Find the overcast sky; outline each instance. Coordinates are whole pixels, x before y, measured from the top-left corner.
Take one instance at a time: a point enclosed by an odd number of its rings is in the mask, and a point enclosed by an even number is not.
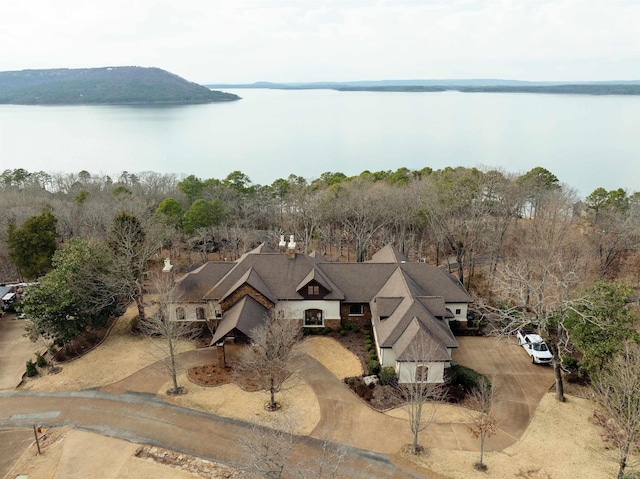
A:
[[[0,71],[66,67],[71,68],[131,65],[160,67],[197,83],[273,81],[332,81],[394,79],[493,78],[528,80],[640,80],[640,0],[619,0],[317,0],[100,0],[2,0],[0,7]]]

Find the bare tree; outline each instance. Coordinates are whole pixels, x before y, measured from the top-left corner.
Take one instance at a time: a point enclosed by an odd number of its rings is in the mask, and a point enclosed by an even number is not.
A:
[[[365,261],[368,249],[375,234],[389,223],[388,211],[388,203],[389,189],[388,185],[380,183],[373,183],[362,180],[354,180],[343,188],[329,191],[333,196],[329,201],[335,201],[337,217],[345,230],[352,235],[355,243],[356,261],[361,262]]]
[[[487,217],[498,202],[485,197],[484,174],[475,168],[469,169],[461,167],[438,170],[423,181],[424,187],[418,198],[425,218],[437,239],[442,242],[446,252],[455,256],[460,281],[468,287],[473,271],[474,259],[485,233]],[[465,269],[470,273],[465,282]]]
[[[598,399],[610,420],[607,424],[610,435],[618,449],[618,479],[622,479],[629,462],[631,448],[640,438],[640,346],[634,343],[626,343],[623,351],[612,359],[593,379],[593,385]]]
[[[495,400],[495,389],[485,378],[479,381],[478,387],[471,392],[469,400],[469,405],[472,410],[472,422],[469,429],[474,438],[480,438],[480,456],[479,461],[473,465],[478,470],[485,471],[487,468],[483,461],[485,441],[489,437],[493,436],[497,431],[497,422],[492,410]]]
[[[298,346],[302,338],[302,333],[300,323],[298,319],[276,317],[272,314],[268,314],[263,324],[254,328],[251,332],[252,345],[247,348],[236,369],[239,376],[244,380],[249,380],[260,388],[270,393],[270,401],[265,407],[272,412],[280,408],[275,399],[275,394],[281,390],[285,382],[294,373],[294,364],[299,354]]]
[[[560,353],[565,349],[568,337],[564,323],[574,301],[575,290],[584,279],[586,267],[581,238],[572,235],[574,222],[569,198],[560,191],[547,195],[544,207],[538,204],[535,218],[523,224],[512,249],[506,252],[504,262],[497,268],[494,280],[495,295],[490,305],[479,299],[477,304],[495,328],[495,334],[508,335],[523,327],[534,327],[542,334],[552,353],[556,387],[556,396],[559,401],[564,401],[564,396]]]
[[[126,212],[122,212],[115,217],[108,243],[113,255],[111,278],[112,286],[118,291],[125,302],[135,300],[138,310],[138,316],[141,321],[145,318],[145,307],[143,299],[144,285],[144,276],[147,270],[148,262],[161,246],[161,241],[148,234],[140,220],[135,216]]]
[[[423,447],[418,444],[419,433],[427,429],[434,421],[437,408],[446,398],[446,392],[443,384],[429,381],[429,368],[436,364],[441,355],[441,346],[425,332],[421,331],[407,348],[403,354],[408,360],[400,367],[399,381],[396,387],[396,392],[404,400],[404,408],[407,413],[410,427],[413,437],[412,443],[409,447],[409,451],[413,454],[418,454],[423,451]]]
[[[173,302],[173,286],[170,274],[154,271],[149,277],[156,291],[157,297],[157,311],[151,316],[139,321],[140,332],[152,340],[152,344],[159,350],[163,357],[164,364],[173,382],[173,387],[167,391],[167,394],[183,394],[187,391],[178,385],[177,376],[179,371],[177,355],[182,351],[182,341],[194,339],[200,333],[195,322],[180,320],[171,320],[169,307]]]
[[[321,447],[321,453],[319,458],[315,458],[307,467],[298,467],[298,474],[303,479],[337,479],[347,477],[353,477],[353,475],[345,475],[345,472],[341,470],[345,460],[346,454],[345,448],[340,446],[336,447],[327,441],[323,441]]]
[[[285,472],[285,468],[290,457],[294,444],[294,436],[290,425],[285,424],[280,428],[269,428],[257,425],[252,426],[251,434],[247,436],[241,447],[247,451],[246,457],[249,459],[247,465],[241,468],[253,475],[261,478],[270,479],[281,479]]]
[[[252,477],[271,479],[291,478],[300,479],[351,479],[367,477],[371,477],[368,467],[363,470],[355,470],[352,464],[347,463],[349,458],[347,447],[335,444],[325,440],[319,441],[309,438],[300,439],[293,432],[295,425],[287,415],[272,418],[271,427],[253,425],[250,432],[241,442],[243,464],[236,466],[248,473]],[[302,453],[300,448],[304,448]]]

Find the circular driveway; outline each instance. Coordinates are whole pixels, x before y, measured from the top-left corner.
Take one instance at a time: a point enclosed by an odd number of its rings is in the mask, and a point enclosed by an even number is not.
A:
[[[497,399],[493,411],[501,431],[488,440],[488,450],[497,450],[505,448],[518,440],[526,429],[541,399],[554,385],[554,376],[552,367],[548,365],[538,365],[532,364],[528,355],[513,337],[502,338],[486,337],[457,337],[459,348],[453,352],[453,360],[459,364],[473,369],[489,377],[497,392]]]

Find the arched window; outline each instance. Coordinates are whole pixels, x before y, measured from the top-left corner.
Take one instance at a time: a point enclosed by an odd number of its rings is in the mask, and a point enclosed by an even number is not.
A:
[[[204,320],[206,319],[205,312],[205,308],[201,307],[197,307],[196,310],[196,318],[199,320]]]
[[[185,320],[186,315],[185,314],[185,309],[182,307],[177,307],[176,310],[176,316],[177,320]]]
[[[323,311],[318,309],[309,309],[304,311],[304,327],[324,326],[324,318]]]
[[[428,380],[428,365],[421,364],[416,366],[416,370],[415,379],[416,382],[427,382]]]

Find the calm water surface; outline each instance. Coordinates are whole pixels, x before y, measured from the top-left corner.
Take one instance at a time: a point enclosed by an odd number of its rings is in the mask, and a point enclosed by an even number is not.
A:
[[[622,187],[632,191],[640,190],[640,97],[477,93],[408,93],[340,92],[325,90],[280,91],[276,90],[238,90],[241,101],[219,104],[158,107],[138,106],[22,106],[0,105],[0,169],[24,167],[28,171],[118,173],[148,171],[194,174],[202,178],[222,178],[235,169],[243,171],[256,183],[267,184],[292,173],[311,179],[326,171],[340,171],[350,176],[368,170],[439,168],[457,165],[498,167],[510,172],[523,173],[538,165],[546,168],[584,196],[600,186],[610,189]]]

